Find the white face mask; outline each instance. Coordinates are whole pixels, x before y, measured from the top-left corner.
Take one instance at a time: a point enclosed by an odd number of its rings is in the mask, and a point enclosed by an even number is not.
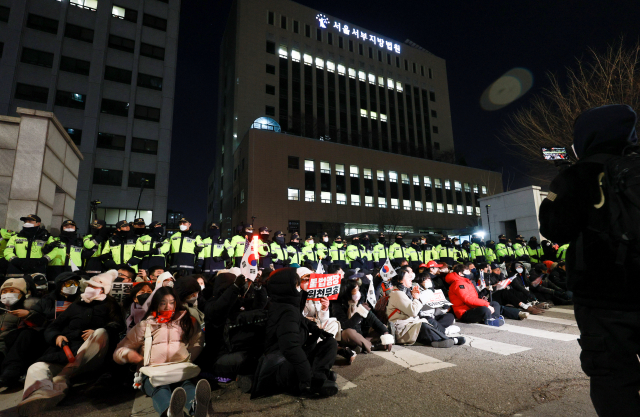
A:
[[[426,244],[426,242],[427,241],[423,240],[422,239],[421,244]]]
[[[188,230],[188,226],[184,225],[180,225],[179,228],[181,231],[185,231]]]
[[[311,245],[315,244],[314,243],[314,240],[310,240],[307,242]]]
[[[68,232],[75,232],[75,228],[64,228],[63,231]]]
[[[101,290],[97,288],[91,287],[87,287],[84,292],[86,298],[92,300],[99,296],[101,294]]]
[[[63,294],[72,295],[76,294],[77,290],[78,290],[78,286],[74,286],[76,285],[68,287],[63,287],[61,291]]]
[[[516,268],[516,271],[521,274],[523,271],[523,269],[521,268]]]
[[[6,306],[11,306],[16,303],[19,299],[19,294],[15,293],[8,293],[6,294],[2,294],[0,297],[0,302],[1,302]]]
[[[198,298],[197,296],[193,297],[192,297],[186,300],[186,301],[188,304],[193,306],[196,302]]]
[[[203,284],[200,285],[201,290],[204,290],[205,289],[205,285]]]
[[[361,298],[361,294],[358,290],[358,292],[355,292],[357,293],[352,295],[352,300],[357,303],[360,299]]]
[[[324,241],[325,243],[329,241],[328,237],[324,237],[323,239],[323,243]]]
[[[32,228],[36,226],[32,223],[24,223],[23,227],[26,228]]]

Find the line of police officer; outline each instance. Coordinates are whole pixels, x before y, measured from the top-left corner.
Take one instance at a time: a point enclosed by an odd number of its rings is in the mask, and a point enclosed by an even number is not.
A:
[[[37,215],[31,214],[20,219],[24,222],[22,230],[17,233],[1,228],[0,251],[0,274],[46,273],[50,280],[62,272],[78,268],[92,275],[125,263],[136,270],[160,267],[185,275],[196,273],[213,274],[232,265],[239,265],[245,249],[245,245],[255,232],[251,226],[238,227],[232,239],[222,239],[217,224],[211,223],[204,238],[194,232],[188,219],[182,217],[178,222],[180,230],[169,237],[164,237],[164,227],[157,220],[147,226],[141,217],[131,224],[124,220],[118,222],[114,233],[108,233],[104,220],[94,220],[88,235],[80,239],[74,220],[63,221],[58,238],[51,236],[41,225],[41,220]],[[442,236],[441,242],[435,247],[428,243],[425,237],[414,238],[406,245],[402,233],[396,233],[394,242],[387,242],[384,232],[379,235],[377,242],[372,243],[367,235],[353,237],[350,244],[339,235],[330,240],[328,233],[321,233],[317,242],[311,234],[301,243],[299,233],[293,233],[288,244],[282,231],[275,231],[271,241],[271,230],[262,226],[258,231],[258,249],[260,266],[278,269],[292,264],[305,265],[308,261],[315,270],[320,262],[326,270],[331,263],[350,268],[372,269],[383,265],[387,258],[398,263],[406,259],[413,268],[434,259],[451,265],[457,262],[500,262],[514,260],[538,263],[548,258],[543,247],[532,237],[527,245],[519,234],[512,245],[503,234],[499,236],[499,244],[489,240],[486,245],[478,236],[459,244],[459,240]],[[558,249],[558,258],[563,260],[566,245]]]

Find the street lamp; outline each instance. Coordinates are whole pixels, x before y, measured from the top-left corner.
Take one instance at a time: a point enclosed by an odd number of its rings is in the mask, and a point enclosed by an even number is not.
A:
[[[490,224],[489,211],[489,207],[491,207],[491,205],[487,204],[486,207],[488,223],[489,239],[490,241],[491,239],[491,233]]]

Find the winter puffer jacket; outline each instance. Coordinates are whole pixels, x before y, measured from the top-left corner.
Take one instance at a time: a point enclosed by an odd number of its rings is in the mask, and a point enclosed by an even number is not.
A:
[[[10,333],[23,326],[33,327],[33,326],[28,320],[30,316],[28,316],[23,319],[3,310],[0,310],[0,353],[5,355],[7,350],[5,340]],[[24,296],[8,309],[13,310],[24,309],[29,310],[40,300],[37,298],[30,298],[26,299]],[[0,304],[1,307],[6,308],[4,304]]]
[[[204,342],[204,336],[196,321],[192,318],[194,332],[187,344],[182,341],[183,330],[178,321],[189,312],[181,311],[175,319],[167,323],[158,323],[154,317],[149,317],[136,325],[118,345],[113,355],[115,363],[127,364],[126,355],[133,350],[144,356],[145,334],[147,326],[151,326],[152,334],[152,344],[149,365],[158,365],[168,363],[189,361],[193,362],[201,352]]]
[[[39,326],[43,326],[54,320],[56,317],[56,302],[59,301],[71,302],[72,303],[77,300],[80,295],[80,289],[75,294],[65,297],[60,293],[64,282],[73,279],[74,279],[80,283],[81,277],[72,272],[65,272],[58,275],[55,279],[55,290],[51,292],[44,297],[31,309],[32,315],[29,316],[29,320]]]
[[[446,282],[450,285],[449,292],[449,299],[453,306],[454,313],[457,319],[459,319],[470,309],[478,307],[487,307],[491,304],[484,299],[480,298],[474,284],[470,282],[467,278],[461,276],[457,273],[451,272],[445,278]]]

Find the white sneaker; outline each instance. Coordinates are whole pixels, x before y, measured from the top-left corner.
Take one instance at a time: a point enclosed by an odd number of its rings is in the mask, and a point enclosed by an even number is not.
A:
[[[455,325],[451,325],[445,329],[445,334],[448,336],[452,334],[456,334],[460,333],[461,329],[457,326]]]
[[[527,319],[529,315],[529,313],[527,312],[522,311],[517,315],[519,315],[519,319],[522,320]]]

